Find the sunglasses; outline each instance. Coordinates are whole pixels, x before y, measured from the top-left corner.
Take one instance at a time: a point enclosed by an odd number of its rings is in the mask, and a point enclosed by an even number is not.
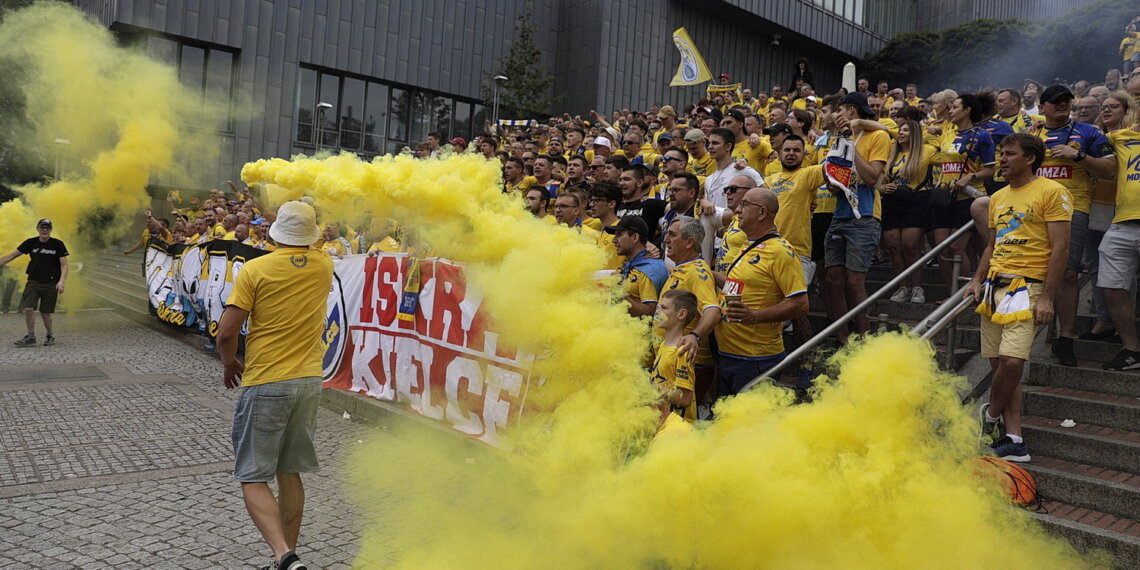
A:
[[[682,159],[670,156],[665,156],[660,159],[664,162],[673,161],[683,162],[682,161]]]
[[[749,188],[745,186],[729,185],[724,188],[725,195],[731,195],[735,193],[740,190],[746,190]]]

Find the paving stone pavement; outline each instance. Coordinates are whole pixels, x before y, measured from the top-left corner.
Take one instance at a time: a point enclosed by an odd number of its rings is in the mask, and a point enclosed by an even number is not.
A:
[[[79,310],[56,316],[57,345],[16,348],[11,343],[24,334],[22,315],[0,315],[0,559],[18,568],[249,568],[267,565],[271,555],[245,512],[238,485],[230,479],[233,458],[228,435],[236,390],[224,390],[216,357],[107,310]],[[298,552],[311,568],[347,568],[353,564],[364,514],[349,499],[343,484],[346,455],[365,438],[385,437],[383,430],[345,419],[336,411],[322,407],[318,417],[318,448],[323,470],[306,476],[307,508]],[[386,566],[391,559],[360,564],[364,567]]]

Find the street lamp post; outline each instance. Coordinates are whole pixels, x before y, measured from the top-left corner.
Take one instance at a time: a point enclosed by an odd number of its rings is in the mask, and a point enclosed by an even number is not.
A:
[[[497,75],[493,77],[494,94],[493,113],[493,126],[497,129],[498,121],[498,106],[500,85],[501,83],[509,80],[506,76],[501,75]]]
[[[318,102],[317,107],[316,140],[316,150],[315,154],[320,152],[323,135],[323,123],[325,111],[333,108],[332,104],[325,102]]]

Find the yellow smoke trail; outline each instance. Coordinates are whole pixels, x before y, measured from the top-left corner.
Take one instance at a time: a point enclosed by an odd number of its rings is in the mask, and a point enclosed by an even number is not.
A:
[[[717,421],[695,432],[668,437],[641,454],[636,442],[657,424],[637,355],[645,343],[644,328],[608,302],[589,277],[603,263],[599,253],[572,231],[539,223],[497,188],[498,168],[474,156],[424,160],[384,157],[367,164],[347,155],[324,159],[268,160],[248,164],[242,174],[247,183],[272,183],[314,196],[328,216],[369,210],[416,229],[438,255],[464,261],[506,341],[541,355],[535,371],[549,381],[530,395],[541,400],[540,409],[509,433],[516,452],[482,454],[472,463],[470,444],[432,434],[402,433],[395,444],[367,446],[358,454],[353,484],[378,521],[363,534],[359,564],[369,567],[378,563],[405,568],[732,568],[755,567],[824,568],[973,568],[996,564],[1014,568],[1087,567],[1066,543],[1047,537],[1026,512],[1011,506],[990,481],[980,480],[963,462],[977,453],[975,423],[957,401],[956,379],[937,370],[929,344],[897,334],[882,335],[837,356],[838,377],[822,382],[815,405],[792,407],[785,391],[766,387],[720,404]]]
[[[217,151],[205,133],[195,135],[179,127],[190,124],[208,124],[213,110],[181,87],[175,70],[140,53],[118,46],[110,31],[86,19],[80,11],[62,3],[45,3],[8,13],[0,27],[0,66],[8,70],[9,80],[17,80],[26,105],[25,112],[34,129],[30,139],[18,143],[37,146],[46,156],[57,156],[64,172],[61,180],[18,187],[23,198],[0,206],[0,245],[8,250],[35,233],[34,220],[45,217],[54,220],[54,236],[64,240],[73,254],[71,262],[81,261],[93,229],[96,237],[111,240],[130,228],[133,235],[140,227],[136,214],[151,202],[146,189],[152,175],[168,182],[187,179],[176,156],[203,156],[208,161]],[[109,222],[96,222],[91,215],[99,211],[115,215]],[[74,302],[75,289],[70,286],[68,295]],[[55,139],[67,139],[70,144],[56,144]]]

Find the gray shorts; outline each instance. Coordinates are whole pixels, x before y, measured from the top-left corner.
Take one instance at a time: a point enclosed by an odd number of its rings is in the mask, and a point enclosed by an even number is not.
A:
[[[1102,288],[1121,289],[1129,289],[1130,284],[1134,282],[1137,271],[1140,266],[1140,224],[1124,223],[1113,223],[1105,233],[1099,247],[1099,271],[1096,285]]]
[[[842,266],[849,270],[864,273],[869,270],[872,258],[880,238],[881,222],[877,219],[867,216],[859,219],[837,220],[833,219],[825,238],[825,267]]]
[[[1084,250],[1088,237],[1090,217],[1088,213],[1074,210],[1072,216],[1068,257],[1066,268],[1073,271],[1080,272],[1082,268],[1082,259]]]
[[[271,482],[277,473],[299,473],[316,471],[319,467],[314,444],[317,411],[321,396],[322,379],[318,377],[302,377],[243,388],[236,403],[232,432],[232,441],[235,454],[234,480],[241,482]]]

